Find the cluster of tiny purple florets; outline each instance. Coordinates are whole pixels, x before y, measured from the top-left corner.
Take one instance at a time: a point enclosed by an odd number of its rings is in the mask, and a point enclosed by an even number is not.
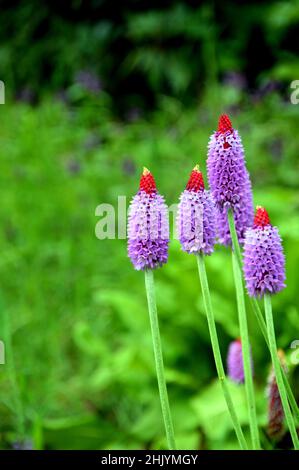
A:
[[[182,249],[188,253],[209,255],[213,252],[216,237],[215,220],[215,208],[209,192],[204,187],[203,175],[199,170],[197,165],[192,171],[185,190],[181,194],[178,208],[177,221],[177,230]]]
[[[207,163],[209,183],[211,189],[211,193],[216,206],[218,239],[221,244],[227,245],[231,243],[227,214],[228,209],[231,208],[233,212],[237,234],[241,244],[243,243],[246,229],[252,225],[253,221],[253,204],[251,184],[248,172],[245,165],[244,149],[238,131],[230,127],[221,129],[221,119],[228,119],[226,115],[220,118],[220,129],[211,136],[208,149],[208,158]]]
[[[215,222],[215,210],[209,192],[205,190],[199,192],[184,190],[180,197],[177,220],[177,229],[180,242],[183,250],[190,254],[202,253],[209,256],[213,251],[216,237]]]
[[[269,224],[265,227],[261,227],[257,226],[247,230],[244,245],[244,275],[249,296],[261,297],[266,293],[274,294],[285,288],[285,260],[280,237],[277,228]]]
[[[167,262],[168,254],[169,233],[168,216],[168,211],[163,197],[157,193],[149,194],[141,190],[133,199],[129,208],[128,229],[128,254],[136,270],[153,269],[161,266]]]

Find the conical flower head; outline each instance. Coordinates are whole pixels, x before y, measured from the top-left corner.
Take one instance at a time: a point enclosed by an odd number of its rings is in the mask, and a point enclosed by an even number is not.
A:
[[[244,382],[245,379],[243,361],[242,344],[240,339],[236,339],[230,343],[228,351],[227,360],[227,369],[228,375],[232,381],[239,384]],[[251,363],[252,375],[253,373],[253,362],[251,356]]]
[[[231,240],[227,216],[227,212],[230,207],[233,211],[236,229],[240,243],[243,243],[246,229],[252,225],[253,219],[253,202],[251,184],[249,174],[246,168],[243,146],[238,131],[233,128],[230,120],[227,115],[222,115],[219,120],[218,130],[211,135],[208,150],[208,158],[207,163],[209,184],[211,189],[211,193],[216,205],[218,239],[220,243],[226,245],[230,244]]]
[[[267,387],[268,409],[268,425],[267,430],[269,437],[277,440],[282,436],[283,432],[284,411],[282,403],[277,384],[276,378],[274,373],[273,366],[271,366],[270,374],[269,374]],[[278,350],[278,354],[281,364],[287,373],[287,369],[284,354],[282,350]]]
[[[247,230],[245,238],[244,249],[244,259],[243,268],[247,289],[250,296],[261,297],[266,293],[274,294],[285,288],[285,260],[280,236],[277,227],[272,226],[267,211],[258,205],[254,221],[253,227]]]
[[[216,232],[215,227],[215,209],[209,191],[205,191],[203,176],[197,165],[192,171],[185,190],[181,194],[178,208],[177,223],[177,231],[182,249],[188,253],[201,253],[208,255],[212,253],[214,248]]]
[[[141,177],[139,191],[132,200],[129,208],[128,223],[128,254],[136,270],[154,269],[161,266],[167,262],[168,254],[169,234],[168,209],[162,196],[158,193],[153,175],[145,167]]]

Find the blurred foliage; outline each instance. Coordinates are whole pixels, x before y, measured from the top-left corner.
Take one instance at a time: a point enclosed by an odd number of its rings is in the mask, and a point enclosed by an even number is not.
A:
[[[259,97],[250,96],[234,86],[228,85],[207,91],[197,108],[187,111],[178,99],[162,96],[157,110],[147,119],[136,116],[132,122],[123,122],[112,117],[108,95],[93,96],[74,90],[74,104],[70,106],[46,97],[36,108],[24,103],[1,105],[0,156],[1,205],[0,260],[0,339],[8,340],[8,324],[12,330],[12,348],[7,348],[7,365],[1,365],[0,386],[0,448],[19,446],[21,438],[36,449],[102,449],[161,448],[165,446],[142,273],[134,271],[127,257],[125,240],[98,240],[95,235],[95,207],[103,202],[117,205],[119,195],[130,197],[136,192],[142,165],[149,166],[155,175],[158,186],[169,204],[176,203],[190,171],[197,161],[205,173],[207,139],[215,127],[219,103],[223,110],[230,112],[234,123],[241,133],[253,182],[255,204],[263,204],[268,208],[272,221],[280,227],[287,258],[287,288],[273,300],[279,345],[290,356],[290,343],[298,337],[299,192],[298,175],[299,170],[297,132],[298,108],[287,103],[275,92]],[[188,449],[233,449],[238,447],[217,381],[194,258],[181,252],[177,241],[171,240],[169,263],[155,274],[159,314],[170,399],[178,447]],[[223,357],[231,340],[239,335],[229,250],[217,246],[216,253],[207,259],[207,267]],[[265,388],[269,365],[269,354],[248,306],[251,339],[255,368],[255,382],[260,426],[265,430],[267,406]],[[244,429],[248,432],[244,387],[230,385]],[[290,370],[298,397],[298,372],[290,363]],[[262,432],[264,448],[269,448],[273,445]],[[22,436],[22,409],[25,417],[25,432]],[[290,445],[287,437],[285,443],[277,443],[278,447]]]
[[[136,191],[142,165],[150,167],[169,205],[177,202],[193,164],[199,163],[204,173],[208,138],[215,127],[219,112],[228,111],[242,136],[254,188],[255,203],[266,205],[274,223],[280,227],[287,257],[287,289],[273,299],[279,346],[286,350],[294,389],[299,396],[299,371],[290,362],[292,340],[298,339],[299,187],[298,133],[298,106],[289,104],[290,81],[298,78],[298,31],[299,1],[238,2],[165,0],[112,2],[107,0],[51,2],[5,0],[1,1],[0,58],[1,78],[6,84],[6,105],[1,107],[0,151],[1,219],[0,244],[0,339],[5,341],[7,362],[0,366],[0,448],[71,449],[110,449],[161,448],[165,446],[142,273],[134,271],[126,255],[126,240],[97,240],[95,208],[103,202],[117,207],[119,194],[130,198]],[[177,241],[171,240],[169,263],[155,274],[159,314],[170,399],[178,447],[188,449],[234,449],[238,447],[216,377],[194,258],[181,252]],[[219,246],[215,254],[207,259],[207,269],[224,359],[229,342],[239,335],[229,251]],[[248,306],[258,411],[264,448],[287,448],[291,443],[287,433],[281,443],[271,443],[265,435],[267,407],[265,389],[270,357]],[[230,386],[244,429],[248,433],[244,387]]]
[[[262,2],[202,1],[165,0],[162,4],[156,0],[113,2],[107,0],[51,2],[40,2],[36,0],[2,0],[1,5],[0,56],[1,78],[18,97],[33,101],[39,98],[47,91],[53,91],[68,98],[70,86],[80,83],[97,94],[103,91],[113,97],[114,110],[123,114],[132,106],[147,108],[157,104],[161,93],[178,98],[189,104],[208,86],[212,87],[218,79],[225,82],[233,74],[242,74],[250,90],[258,88],[271,79],[286,84],[298,77],[298,24],[299,0],[287,1],[267,0]]]

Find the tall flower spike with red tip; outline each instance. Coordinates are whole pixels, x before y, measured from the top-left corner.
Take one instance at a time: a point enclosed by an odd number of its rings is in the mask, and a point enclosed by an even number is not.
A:
[[[163,197],[158,193],[155,181],[152,175],[148,169],[144,168],[140,181],[139,191],[133,198],[129,207],[128,226],[128,254],[131,261],[136,270],[144,270],[145,285],[151,329],[153,342],[153,346],[157,377],[162,412],[169,451],[176,448],[175,440],[166,384],[160,335],[157,311],[153,270],[167,262],[169,237],[168,210]]]
[[[285,260],[280,236],[279,235],[278,228],[271,225],[269,217],[266,210],[258,205],[254,221],[253,228],[248,229],[245,236],[244,249],[244,259],[243,268],[247,289],[250,296],[261,297],[266,293],[273,294],[278,292],[285,287]]]
[[[140,181],[139,191],[132,200],[129,208],[128,227],[128,254],[136,270],[154,269],[162,265],[167,262],[168,254],[169,233],[168,214],[168,209],[162,196],[158,193],[155,181],[150,171],[144,168]]]
[[[208,255],[212,253],[214,248],[216,234],[214,205],[211,199],[210,193],[204,189],[204,183],[203,176],[197,164],[190,175],[186,188],[181,194],[178,208],[177,223],[177,230],[182,249],[188,253],[196,254],[201,253]]]
[[[231,244],[231,240],[227,214],[229,208],[233,210],[235,224],[239,242],[243,243],[246,229],[252,225],[253,221],[253,202],[250,178],[245,163],[244,149],[238,131],[232,127],[232,124],[228,116],[224,114],[220,117],[217,131],[212,134],[209,144],[207,165],[209,182],[212,196],[216,206],[217,226],[218,237],[221,244],[227,245]]]

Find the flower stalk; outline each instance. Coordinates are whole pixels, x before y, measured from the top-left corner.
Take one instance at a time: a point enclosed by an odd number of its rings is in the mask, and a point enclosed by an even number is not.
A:
[[[178,210],[177,221],[177,230],[182,250],[189,254],[196,255],[197,263],[203,298],[204,305],[206,313],[216,367],[217,372],[227,406],[241,449],[248,449],[229,391],[222,361],[214,316],[213,312],[207,276],[206,274],[204,257],[213,253],[216,239],[215,209],[214,204],[209,191],[205,190],[203,176],[197,164],[193,169],[191,173],[185,189],[181,194]]]
[[[203,298],[208,324],[212,347],[216,368],[218,376],[226,403],[239,444],[242,450],[246,450],[248,448],[232,399],[228,387],[227,379],[225,373],[221,356],[216,326],[212,306],[211,299],[203,254],[197,254],[197,263]]]
[[[270,347],[266,323],[262,313],[258,302],[256,298],[249,296],[250,304],[259,326],[270,353]],[[297,403],[290,385],[285,371],[281,364],[280,365],[283,381],[290,404],[294,415],[299,424],[299,409]],[[242,258],[240,245],[238,241],[236,230],[232,213],[229,211],[228,215],[230,230],[232,237],[235,242],[234,249],[240,269],[242,269]]]
[[[252,445],[254,450],[259,450],[260,448],[259,432],[258,428],[255,403],[255,399],[251,365],[249,340],[248,329],[245,305],[244,292],[243,287],[242,274],[237,261],[235,252],[233,249],[232,253],[233,271],[236,290],[238,313],[241,341],[242,345],[243,359],[245,382],[245,387],[248,406],[250,431],[251,431]]]
[[[253,381],[251,371],[249,338],[244,296],[243,279],[241,269],[238,262],[237,253],[239,245],[238,238],[235,227],[233,214],[230,209],[228,212],[228,220],[232,244],[232,255],[233,271],[236,290],[238,310],[239,321],[243,355],[245,382],[246,394],[248,402],[249,416],[250,427],[253,447],[255,449],[260,449],[260,445],[259,436],[256,413],[254,392]]]
[[[166,435],[169,449],[173,451],[176,447],[172,419],[170,409],[166,384],[165,378],[163,358],[157,311],[154,284],[154,274],[152,269],[145,269],[145,282],[151,328],[156,370],[159,391],[162,411]]]
[[[145,277],[145,285],[148,305],[156,369],[162,412],[169,450],[175,449],[175,444],[174,433],[167,392],[158,319],[155,294],[153,270],[159,268],[167,262],[168,256],[169,230],[168,211],[163,196],[159,195],[154,177],[148,169],[144,168],[140,179],[139,190],[132,200],[129,208],[128,221],[128,254],[135,269],[144,271]]]
[[[264,297],[265,314],[266,318],[267,329],[270,349],[271,357],[276,379],[277,384],[282,403],[283,408],[285,415],[286,420],[291,436],[295,449],[299,451],[299,441],[295,425],[289,404],[283,380],[282,375],[280,362],[277,353],[277,348],[275,335],[275,331],[273,319],[271,297],[267,292]]]

